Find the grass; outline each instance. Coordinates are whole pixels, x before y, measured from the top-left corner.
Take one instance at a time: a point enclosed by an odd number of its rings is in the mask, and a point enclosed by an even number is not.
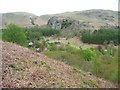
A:
[[[95,75],[99,77],[101,77],[105,79],[113,82],[116,83],[118,82],[118,57],[117,59],[118,55],[118,51],[116,51],[114,56],[106,54],[107,55],[104,55],[101,53],[97,51],[96,51],[91,52],[94,54],[94,59],[93,57],[90,61],[88,60],[89,61],[85,60],[85,59],[82,55],[82,53],[80,49],[73,47],[68,47],[63,51],[64,50],[59,50],[45,51],[44,54],[51,58],[55,59],[70,65],[73,67],[73,71],[76,72],[77,72],[77,68],[78,70],[81,69],[85,71],[90,72]]]
[[[65,51],[61,51],[57,50],[59,51],[48,51],[44,53],[51,58],[55,58],[53,59],[58,60],[66,63],[67,64],[77,67],[80,67],[81,64],[79,63],[84,63],[84,65],[86,61],[82,60],[81,59],[80,55],[78,54],[73,54],[69,52]]]
[[[83,86],[78,87],[81,89],[79,90],[86,90],[86,88],[87,87]]]
[[[19,71],[24,70],[22,68],[15,64],[11,64],[10,67],[14,70]]]
[[[94,82],[92,81],[86,81],[86,82],[89,86],[94,87],[94,86],[97,87],[99,86]]]
[[[0,41],[2,41],[2,30],[0,30]]]
[[[108,56],[102,56],[101,59],[100,63],[101,62],[102,63],[101,68],[101,73],[96,74],[101,77],[102,76],[104,76],[104,78],[113,82],[117,83],[118,81],[118,61],[117,56],[112,57]]]

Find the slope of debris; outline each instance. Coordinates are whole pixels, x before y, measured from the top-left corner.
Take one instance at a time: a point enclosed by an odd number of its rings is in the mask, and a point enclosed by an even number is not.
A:
[[[71,88],[88,88],[92,87],[107,88],[116,88],[116,86],[111,83],[100,78],[94,76],[90,74],[80,70],[78,70],[67,65],[62,62],[60,62],[50,59],[44,55],[39,53],[34,52],[28,49],[12,43],[4,42],[0,42],[0,46],[2,45],[2,67],[2,85],[3,87],[12,88],[35,88]]]

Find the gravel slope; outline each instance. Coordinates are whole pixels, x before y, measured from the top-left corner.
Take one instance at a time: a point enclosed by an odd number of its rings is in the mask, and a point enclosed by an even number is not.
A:
[[[2,78],[3,84],[2,82],[3,87],[12,88],[33,88],[33,87],[40,88],[69,88],[67,87],[78,88],[82,87],[87,88],[93,87],[106,88],[115,88],[117,87],[110,82],[109,82],[102,79],[89,74],[90,73],[83,72],[85,71],[78,70],[67,65],[62,62],[60,62],[50,59],[44,55],[39,53],[34,52],[28,49],[29,48],[24,48],[18,45],[12,43],[4,42],[0,42],[0,47],[2,44],[2,50],[1,48],[0,54],[2,54]]]

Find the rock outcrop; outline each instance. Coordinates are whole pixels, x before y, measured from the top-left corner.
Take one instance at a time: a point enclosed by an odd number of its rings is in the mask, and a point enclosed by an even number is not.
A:
[[[53,29],[67,29],[65,28],[70,29],[78,29],[89,30],[87,29],[91,30],[95,28],[94,27],[91,23],[87,22],[82,22],[79,20],[75,20],[68,18],[55,17],[51,17],[48,21],[48,25],[47,23],[48,27],[49,27]]]
[[[115,29],[118,28],[118,15],[116,11],[104,10],[85,10],[87,11],[75,12],[68,12],[59,14],[51,15],[48,21],[48,24],[47,24],[50,28],[57,29],[64,29],[79,30],[77,31],[81,30],[85,30],[83,31],[88,30],[88,31],[99,30],[101,28],[111,28]]]
[[[116,11],[106,10],[102,10],[96,9],[98,10],[88,10],[82,11],[68,12],[57,14],[45,15],[39,16],[41,17],[28,13],[22,12],[10,13],[6,13],[0,14],[1,17],[2,14],[1,20],[3,21],[0,21],[0,25],[3,25],[1,26],[0,27],[0,28],[4,27],[11,23],[14,23],[20,26],[25,27],[31,27],[35,26],[35,25],[40,27],[45,26],[45,27],[47,26],[54,29],[69,29],[73,31],[76,30],[78,30],[78,32],[82,30],[84,31],[85,30],[90,30],[90,31],[94,30],[98,30],[102,27],[107,28],[117,28],[118,26],[118,12]],[[33,17],[38,17],[34,20],[33,21],[32,17],[30,21],[30,16]]]

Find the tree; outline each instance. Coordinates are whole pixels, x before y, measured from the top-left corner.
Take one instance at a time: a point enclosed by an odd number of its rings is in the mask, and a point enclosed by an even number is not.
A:
[[[7,26],[7,30],[6,28],[3,34],[3,40],[6,41],[11,42],[24,46],[26,46],[27,42],[27,40],[25,34],[20,27],[14,24],[10,24]]]
[[[118,35],[120,34],[118,34],[119,30],[117,29],[101,29],[95,33],[92,33],[86,32],[82,34],[82,40],[84,43],[88,43],[99,44],[103,44],[106,39],[108,42],[112,40],[115,45],[118,45],[119,43],[118,39],[119,41],[118,37],[119,39]]]

